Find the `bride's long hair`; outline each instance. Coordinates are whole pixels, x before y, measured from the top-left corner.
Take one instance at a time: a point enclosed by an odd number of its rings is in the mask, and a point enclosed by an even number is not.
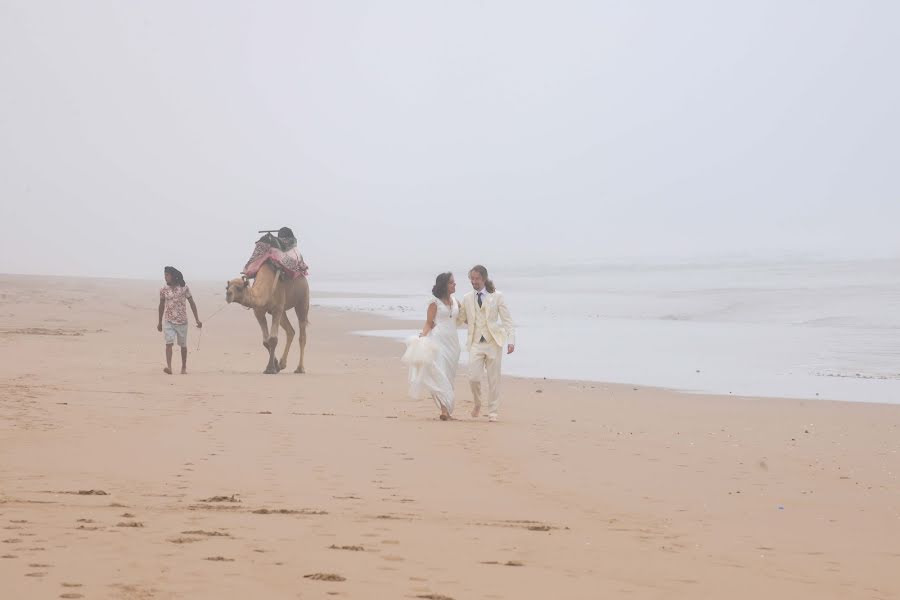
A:
[[[435,284],[432,289],[432,294],[437,298],[443,300],[449,297],[449,283],[452,276],[452,272],[445,272],[438,275],[436,278]]]
[[[470,269],[469,273],[478,272],[482,277],[484,281],[485,288],[488,293],[495,293],[495,286],[492,280],[489,278],[487,269],[481,265],[476,265]]]

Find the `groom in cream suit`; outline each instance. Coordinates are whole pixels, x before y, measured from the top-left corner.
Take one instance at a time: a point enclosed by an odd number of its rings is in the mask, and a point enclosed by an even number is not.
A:
[[[501,360],[505,343],[508,355],[515,351],[515,327],[502,294],[496,291],[485,267],[476,264],[468,274],[474,290],[465,295],[461,304],[458,319],[459,324],[466,323],[468,327],[467,347],[469,354],[469,379],[475,405],[471,415],[475,418],[481,414],[482,404],[482,376],[486,375],[488,388],[487,407],[489,421],[497,422],[500,402]]]

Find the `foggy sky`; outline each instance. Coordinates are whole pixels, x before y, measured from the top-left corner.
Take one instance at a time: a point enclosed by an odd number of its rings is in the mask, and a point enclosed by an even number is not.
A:
[[[900,3],[892,1],[525,1],[237,2],[161,1],[157,2],[0,0],[0,272],[157,278],[165,264],[175,264],[193,279],[233,276],[249,256],[258,229],[292,226],[314,274],[486,263],[495,271],[512,266],[613,260],[801,256],[900,256],[900,77]]]

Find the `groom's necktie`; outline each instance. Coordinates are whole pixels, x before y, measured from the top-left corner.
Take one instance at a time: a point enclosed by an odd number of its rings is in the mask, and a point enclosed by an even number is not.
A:
[[[477,300],[479,308],[483,307],[482,306],[482,299],[483,291],[477,293]],[[484,336],[482,336],[480,340],[481,343],[484,343],[486,341]]]

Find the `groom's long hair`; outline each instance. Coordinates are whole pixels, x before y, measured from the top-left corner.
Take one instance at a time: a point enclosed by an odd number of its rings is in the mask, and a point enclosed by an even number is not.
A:
[[[470,269],[469,273],[478,272],[482,277],[484,281],[485,287],[489,294],[495,292],[495,287],[493,281],[489,278],[487,269],[481,265],[476,265]]]

